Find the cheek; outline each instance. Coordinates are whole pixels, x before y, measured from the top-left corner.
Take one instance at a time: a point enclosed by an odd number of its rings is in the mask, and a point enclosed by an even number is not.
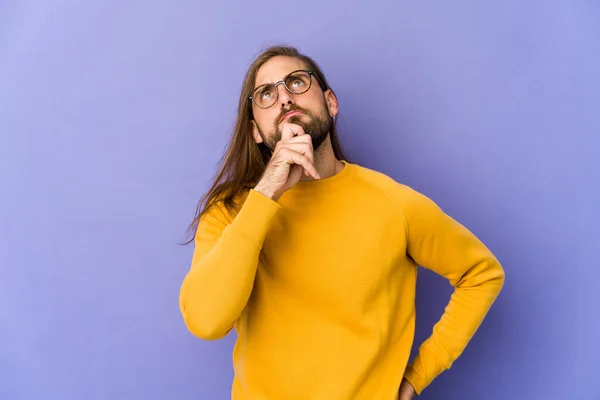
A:
[[[274,124],[276,119],[279,114],[273,111],[276,111],[275,107],[267,110],[261,110],[261,112],[255,114],[255,120],[261,129],[268,132]]]
[[[318,92],[315,93],[310,96],[310,105],[311,105],[310,109],[317,114],[319,114],[323,112],[323,110],[327,111],[328,110],[326,101],[322,93]]]

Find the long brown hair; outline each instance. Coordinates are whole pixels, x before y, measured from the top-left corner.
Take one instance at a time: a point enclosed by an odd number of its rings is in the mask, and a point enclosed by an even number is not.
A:
[[[282,56],[297,58],[315,73],[323,91],[331,89],[323,73],[315,61],[309,57],[300,53],[295,47],[281,46],[273,46],[261,52],[248,69],[244,79],[239,100],[237,119],[230,143],[220,162],[220,167],[210,188],[198,203],[195,217],[188,228],[189,241],[184,244],[188,244],[194,240],[193,236],[202,217],[210,208],[214,204],[221,201],[231,215],[240,211],[241,204],[237,201],[242,194],[255,186],[260,179],[271,156],[271,152],[263,143],[257,144],[253,139],[251,122],[253,118],[250,96],[255,84],[256,75],[261,66],[273,57]],[[333,121],[330,136],[333,151],[336,158],[350,161],[344,153],[339,140],[335,121]]]

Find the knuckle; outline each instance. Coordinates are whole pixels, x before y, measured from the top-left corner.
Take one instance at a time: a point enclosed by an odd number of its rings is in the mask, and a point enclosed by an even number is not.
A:
[[[288,150],[289,148],[290,143],[282,140],[282,141],[279,142],[279,149],[282,150]]]
[[[289,149],[285,147],[281,147],[279,150],[279,154],[284,155],[288,154],[290,150]]]

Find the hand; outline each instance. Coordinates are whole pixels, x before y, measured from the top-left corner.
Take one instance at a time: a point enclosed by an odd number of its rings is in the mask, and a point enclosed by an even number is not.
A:
[[[398,400],[412,400],[416,398],[416,394],[415,390],[411,384],[405,379],[403,379],[401,383],[399,391]]]
[[[276,201],[286,191],[292,188],[300,179],[303,170],[306,176],[311,176],[315,179],[321,179],[314,165],[313,149],[311,136],[306,134],[301,126],[289,123],[283,123],[282,128],[282,138],[276,145],[271,158],[266,167],[262,177],[254,189],[259,192]]]

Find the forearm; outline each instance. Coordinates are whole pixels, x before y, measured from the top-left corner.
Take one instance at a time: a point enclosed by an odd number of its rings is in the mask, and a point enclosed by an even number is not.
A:
[[[463,351],[481,324],[493,303],[500,292],[504,281],[504,272],[500,264],[492,255],[482,260],[470,269],[457,284],[449,302],[439,322],[434,326],[432,335],[420,346],[418,354],[411,365],[406,370],[405,377],[415,388],[418,394],[427,386],[442,372],[450,367]]]
[[[434,327],[432,335],[421,345],[417,356],[411,365],[406,370],[405,377],[415,388],[418,394],[458,358],[480,325],[499,293],[504,283],[504,270],[492,252],[470,231],[447,214],[431,200],[417,192],[410,190],[404,193],[404,210],[408,241],[408,253],[418,265],[431,270],[444,277],[456,288],[441,318]]]
[[[244,309],[251,293],[263,243],[279,205],[258,193],[251,193],[234,221],[223,229],[213,243],[209,242],[217,234],[205,226],[199,227],[191,268],[181,286],[179,302],[182,315],[186,325],[193,334],[204,339],[211,340],[225,336]]]

